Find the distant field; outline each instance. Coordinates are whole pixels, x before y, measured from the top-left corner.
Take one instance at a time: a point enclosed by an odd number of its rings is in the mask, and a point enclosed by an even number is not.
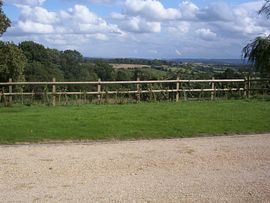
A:
[[[148,65],[132,64],[119,64],[111,63],[110,65],[114,66],[113,67],[113,68],[118,69],[131,69],[136,68],[151,67]]]
[[[0,143],[31,142],[36,142],[50,140],[79,140],[144,139],[167,138],[188,137],[206,135],[214,135],[270,132],[270,102],[264,101],[219,101],[213,102],[205,101],[201,102],[197,101],[190,102],[170,103],[151,103],[116,105],[94,105],[49,107],[43,106],[30,106],[32,107],[21,106],[6,108],[0,108]]]

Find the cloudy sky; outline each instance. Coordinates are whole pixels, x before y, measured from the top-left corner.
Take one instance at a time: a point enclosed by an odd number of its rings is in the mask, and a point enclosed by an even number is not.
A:
[[[270,21],[263,16],[258,16],[257,12],[261,7],[264,1],[258,0],[241,0],[225,1],[203,0],[183,1],[177,0],[65,0],[4,0],[4,11],[12,21],[12,26],[0,39],[17,43],[26,40],[32,40],[41,43],[50,48],[65,49],[75,49],[90,57],[121,57],[164,58],[240,58],[243,46],[258,35],[264,35],[270,32]]]

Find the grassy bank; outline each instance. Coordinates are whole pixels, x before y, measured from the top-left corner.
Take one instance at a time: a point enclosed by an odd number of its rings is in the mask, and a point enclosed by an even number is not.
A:
[[[270,132],[270,102],[264,101],[227,101],[211,102],[207,101],[201,102],[194,102],[166,103],[152,103],[117,105],[88,105],[80,106],[56,107],[34,106],[30,107],[22,106],[7,108],[0,108],[0,143],[31,142],[35,142],[47,140],[80,140],[87,139],[92,140],[115,139],[161,138],[186,137],[205,135],[230,134],[241,133],[255,133]]]

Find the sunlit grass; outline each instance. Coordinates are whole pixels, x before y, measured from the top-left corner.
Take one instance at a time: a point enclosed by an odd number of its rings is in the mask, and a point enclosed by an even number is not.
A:
[[[255,133],[270,132],[270,102],[264,101],[216,101],[218,102],[205,101],[201,102],[197,101],[192,102],[167,103],[148,103],[136,104],[114,105],[99,105],[65,106],[52,107],[40,106],[30,106],[32,107],[21,106],[6,108],[0,108],[0,143],[32,142],[36,142],[48,140],[79,140],[144,139],[166,138],[187,137],[209,135],[215,135],[249,133]]]

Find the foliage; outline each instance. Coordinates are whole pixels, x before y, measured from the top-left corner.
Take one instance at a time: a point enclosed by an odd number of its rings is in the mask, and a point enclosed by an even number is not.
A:
[[[149,103],[122,105],[103,105],[105,106],[94,105],[59,107],[52,108],[41,106],[24,107],[0,108],[0,143],[31,142],[37,142],[47,140],[88,140],[121,139],[144,139],[182,137],[186,137],[206,135],[250,133],[270,132],[270,107],[269,102],[261,101],[223,101],[221,102],[191,102],[169,103]]]
[[[34,62],[32,61],[37,61],[43,63],[47,61],[48,59],[48,55],[46,49],[43,45],[36,43],[32,41],[24,41],[19,44],[19,48],[22,50],[23,50],[24,55],[27,57],[29,63]]]
[[[249,61],[253,63],[256,69],[261,72],[264,73],[270,72],[270,36],[266,37],[258,37],[252,42],[247,45],[243,50],[243,54],[244,58],[248,58]]]
[[[242,55],[243,57],[248,59],[248,61],[252,63],[258,71],[260,71],[264,76],[266,73],[270,73],[270,34],[269,36],[263,37],[258,37],[252,42],[248,44],[244,47],[242,51]],[[265,3],[261,9],[260,8],[259,14],[265,14],[269,19],[270,15],[270,2],[269,0],[265,0]]]
[[[10,22],[9,18],[5,15],[2,9],[3,3],[3,2],[4,1],[0,0],[0,36],[6,31],[8,27],[10,27],[11,22]]]
[[[261,9],[260,8],[259,14],[265,14],[267,17],[268,19],[270,16],[270,0],[265,0],[265,3]]]
[[[78,67],[83,61],[83,57],[78,51],[74,50],[66,50],[60,54],[60,61],[61,67],[60,67],[64,74],[65,79],[70,80],[74,80],[78,78],[79,71]]]
[[[217,79],[232,79],[232,78],[236,79],[240,78],[244,78],[245,76],[246,75],[242,74],[238,71],[232,70],[234,69],[227,68],[224,72],[215,74],[214,78],[215,77]]]
[[[100,79],[104,81],[109,80],[114,80],[115,76],[114,74],[114,70],[112,66],[107,63],[103,61],[97,61],[94,67],[94,70],[97,74]]]
[[[34,62],[29,63],[26,65],[25,72],[25,79],[28,81],[50,81],[53,79],[51,78],[56,78],[57,81],[61,81],[64,80],[64,77],[62,72],[58,67],[57,65],[50,63],[44,64],[38,61],[34,61]]]
[[[27,62],[26,58],[23,53],[21,49],[18,48],[15,44],[7,42],[0,42],[0,81],[6,82],[10,78],[11,78],[15,81],[23,81],[24,79],[24,72],[25,66]]]

